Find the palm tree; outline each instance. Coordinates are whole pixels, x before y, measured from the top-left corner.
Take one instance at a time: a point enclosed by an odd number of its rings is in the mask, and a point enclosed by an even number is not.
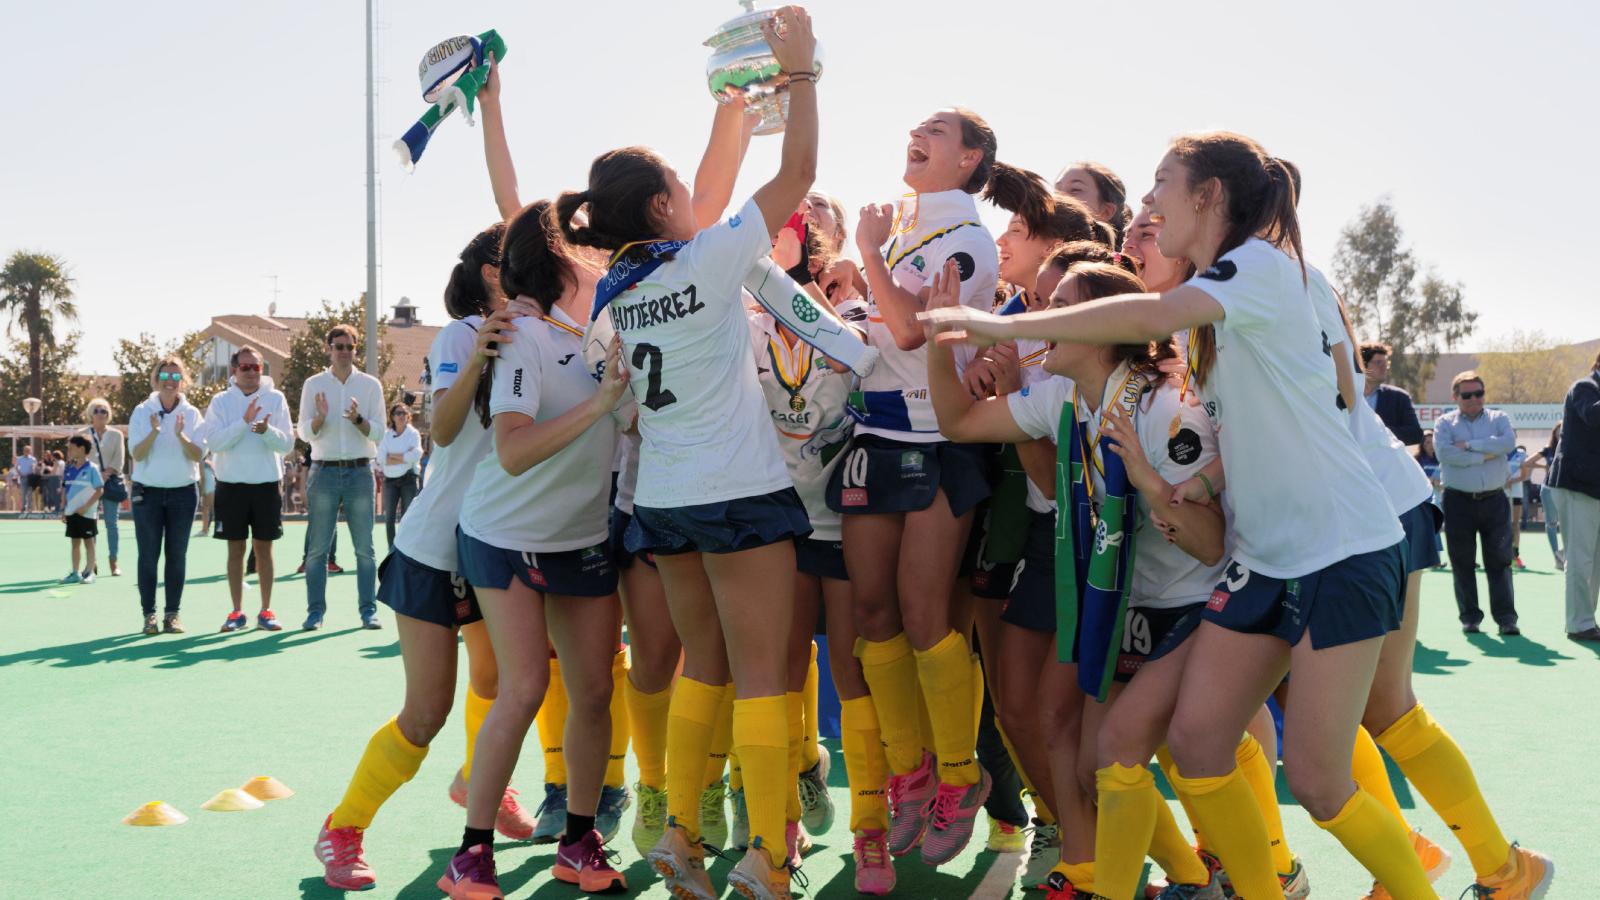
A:
[[[31,397],[43,397],[42,370],[42,346],[47,343],[55,347],[55,320],[77,321],[77,311],[73,301],[73,279],[66,274],[66,262],[59,257],[45,253],[33,253],[19,250],[12,255],[0,271],[0,313],[6,317],[8,335],[12,333],[12,327],[19,322],[28,332]]]

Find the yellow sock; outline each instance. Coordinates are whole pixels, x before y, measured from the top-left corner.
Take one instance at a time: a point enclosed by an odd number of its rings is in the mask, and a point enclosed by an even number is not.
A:
[[[1168,803],[1162,797],[1157,805],[1155,828],[1151,839],[1149,856],[1163,868],[1169,882],[1204,885],[1210,878],[1209,872],[1181,831]]]
[[[1016,750],[1004,728],[996,721],[996,728],[1024,787],[1024,795],[1033,801],[1034,817],[1046,825],[1056,824],[1056,818],[1049,806],[1050,801],[1039,793],[1021,764]]]
[[[934,735],[934,730],[926,701],[920,686],[920,675],[912,681],[916,685],[917,739],[919,758],[920,765],[920,753],[924,750],[931,754],[936,752],[936,745]]]
[[[819,689],[818,646],[813,639],[810,646],[810,660],[802,692],[804,700],[801,771],[806,771],[820,763],[820,753],[818,747],[818,736],[820,732],[818,691]]]
[[[466,750],[461,773],[463,780],[470,781],[472,762],[478,733],[493,701],[478,696],[469,685],[464,704],[464,719],[466,739]]]
[[[1488,876],[1504,866],[1510,855],[1510,848],[1482,794],[1470,765],[1454,740],[1419,704],[1377,737],[1378,742],[1463,845],[1478,876]]]
[[[803,763],[803,745],[805,738],[805,700],[802,692],[789,692],[784,696],[787,725],[787,763],[789,775],[785,792],[785,813],[787,822],[800,822],[802,809],[799,797],[797,780]]]
[[[1413,900],[1417,898],[1436,900],[1437,896],[1430,884],[1413,847],[1409,835],[1375,798],[1358,787],[1337,816],[1328,821],[1316,820],[1316,824],[1334,835],[1355,858],[1398,900]]]
[[[1165,804],[1155,787],[1152,774],[1143,766],[1129,768],[1116,763],[1096,771],[1098,811],[1095,833],[1095,893],[1114,898],[1131,898],[1137,889],[1146,854],[1151,845],[1157,817],[1157,807]]]
[[[1262,747],[1254,737],[1246,733],[1236,749],[1237,770],[1243,776],[1256,800],[1267,835],[1274,868],[1279,873],[1290,873],[1293,868],[1293,857],[1286,839],[1276,792],[1275,774],[1270,767]]]
[[[655,693],[644,693],[635,688],[630,680],[625,680],[623,690],[625,702],[628,711],[633,751],[639,768],[639,780],[642,785],[657,789],[664,789],[666,785],[666,754],[669,711],[672,694],[672,686]]]
[[[1051,871],[1062,873],[1074,890],[1082,893],[1094,895],[1098,894],[1096,882],[1096,865],[1094,861],[1072,864],[1063,862],[1057,863]]]
[[[743,771],[738,759],[737,754],[730,749],[727,761],[728,785],[729,791],[742,791],[744,786],[743,777]]]
[[[919,678],[934,732],[939,778],[944,784],[967,785],[978,783],[980,773],[975,758],[976,735],[972,713],[973,671],[971,656],[966,640],[953,630],[933,648],[915,653]]]
[[[568,700],[558,659],[551,657],[549,661],[550,680],[544,699],[536,716],[535,721],[544,761],[544,779],[546,783],[563,785],[568,782],[563,750],[564,734],[568,711]]]
[[[728,764],[732,739],[732,728],[735,686],[730,682],[724,686],[718,709],[705,766],[702,788],[718,782],[723,778],[724,767]]]
[[[699,840],[698,812],[700,797],[704,785],[703,776],[712,733],[725,690],[724,685],[709,685],[681,675],[677,681],[671,701],[667,734],[667,767],[668,815],[675,818],[677,824],[684,827],[692,840]]]
[[[1274,868],[1266,830],[1256,796],[1238,768],[1224,776],[1189,779],[1175,769],[1167,775],[1177,789],[1190,795],[1191,804],[1211,842],[1211,848],[1222,861],[1239,896],[1252,900],[1282,896],[1282,887]]]
[[[366,829],[383,803],[402,785],[414,776],[428,752],[428,748],[412,745],[402,734],[395,719],[391,719],[372,735],[340,803],[333,812],[330,828],[354,827]]]
[[[853,834],[866,829],[886,830],[888,821],[884,793],[889,771],[882,744],[876,711],[869,696],[841,701],[841,742],[851,800],[849,828]]]
[[[1412,829],[1400,807],[1379,749],[1367,729],[1358,726],[1352,757],[1352,777],[1358,786],[1373,797],[1400,822],[1404,830],[1409,833]]]
[[[1172,782],[1172,776],[1178,771],[1166,745],[1162,744],[1156,751],[1156,758],[1173,789],[1175,794],[1184,810],[1193,834],[1195,847],[1200,850],[1207,850],[1207,844],[1203,839],[1198,817],[1194,811],[1191,800],[1185,792],[1180,789],[1177,784]]]
[[[856,651],[877,712],[886,753],[893,774],[906,774],[913,771],[921,764],[923,744],[920,727],[916,717],[920,696],[918,685],[918,668],[909,639],[902,633],[886,641],[880,642],[858,639]]]
[[[604,784],[607,787],[620,788],[625,785],[625,764],[630,739],[629,720],[624,687],[627,682],[629,665],[627,650],[619,650],[615,655],[612,669],[613,689],[610,706],[612,728],[609,755]]]
[[[735,700],[733,728],[734,742],[745,776],[745,794],[752,845],[759,838],[774,864],[782,864],[786,853],[786,809],[785,794],[796,791],[794,779],[789,773],[789,741],[787,737],[788,702],[784,696]]]

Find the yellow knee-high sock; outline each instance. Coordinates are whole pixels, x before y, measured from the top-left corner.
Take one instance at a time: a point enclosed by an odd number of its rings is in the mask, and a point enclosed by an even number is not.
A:
[[[981,726],[986,681],[980,657],[974,653],[970,657],[972,672],[971,676],[973,703],[973,734],[976,735]]]
[[[965,638],[953,631],[932,648],[915,653],[919,678],[933,727],[940,782],[958,785],[970,785],[978,782],[980,774],[975,758],[976,733],[972,714],[973,670],[971,655]]]
[[[1208,850],[1207,845],[1203,838],[1199,820],[1193,808],[1191,799],[1171,778],[1178,771],[1167,746],[1163,744],[1156,750],[1156,757],[1176,796],[1185,812],[1194,837],[1194,845],[1197,850]]]
[[[1475,873],[1485,877],[1505,865],[1511,850],[1482,794],[1470,765],[1456,742],[1419,704],[1377,737],[1377,741],[1395,761],[1407,778],[1458,838],[1469,856]]]
[[[1352,757],[1352,777],[1358,786],[1372,796],[1399,821],[1408,834],[1412,829],[1400,807],[1379,749],[1367,729],[1358,726]]]
[[[1270,767],[1260,743],[1247,732],[1236,748],[1237,769],[1247,783],[1256,800],[1267,835],[1275,871],[1288,874],[1293,868],[1293,858],[1285,834],[1276,792],[1275,774]]]
[[[801,771],[809,770],[820,762],[820,753],[818,747],[818,737],[820,733],[818,693],[819,689],[818,646],[813,639],[810,646],[810,660],[802,691],[804,700],[803,720],[804,724],[801,765]]]
[[[475,750],[476,738],[493,701],[479,696],[469,686],[464,703],[464,717],[466,741],[466,750],[461,771],[461,775],[464,781],[470,781],[472,761]]]
[[[784,696],[786,712],[788,742],[787,761],[789,776],[785,793],[785,813],[787,822],[799,822],[802,811],[798,790],[798,777],[803,765],[803,744],[805,740],[805,700],[802,692],[789,692]]]
[[[625,680],[623,688],[624,697],[629,716],[633,752],[639,768],[639,783],[658,790],[666,787],[666,757],[669,711],[672,694],[672,686],[655,693],[644,693],[635,688],[630,680]]]
[[[882,745],[877,713],[869,696],[841,701],[842,748],[851,798],[850,817],[850,831],[857,834],[866,829],[885,830],[888,823],[884,792],[889,772]]]
[[[612,669],[613,689],[610,706],[610,714],[612,726],[610,750],[604,783],[605,787],[620,788],[625,784],[625,763],[630,740],[629,717],[625,696],[624,686],[627,682],[629,665],[627,650],[619,650],[615,655]]]
[[[856,651],[876,709],[887,756],[893,774],[906,774],[916,769],[922,762],[923,742],[917,716],[920,694],[918,686],[918,668],[909,639],[902,632],[887,641],[870,641],[864,638],[858,639]]]
[[[428,752],[428,748],[413,745],[403,736],[395,719],[391,719],[372,735],[340,803],[333,812],[330,828],[354,827],[367,829],[380,806],[402,785],[414,776]]]
[[[1376,799],[1358,787],[1339,813],[1329,821],[1315,820],[1317,825],[1334,835],[1357,860],[1398,900],[1437,900],[1437,895],[1427,878],[1407,833]]]
[[[1098,813],[1095,834],[1095,889],[1097,894],[1115,898],[1131,898],[1137,889],[1146,854],[1150,847],[1157,819],[1157,807],[1165,804],[1155,787],[1152,774],[1143,766],[1129,768],[1116,763],[1096,771]]]
[[[1167,774],[1176,789],[1188,794],[1194,811],[1210,841],[1212,849],[1222,861],[1239,896],[1252,900],[1282,896],[1282,887],[1274,868],[1266,829],[1256,797],[1238,768],[1223,776],[1188,779],[1175,769]]]
[[[1015,748],[1004,728],[996,721],[996,728],[1023,785],[1025,796],[1032,800],[1035,818],[1042,824],[1051,825],[1056,823],[1056,818],[1049,805],[1054,798],[1045,798],[1039,793],[1021,764]]]
[[[563,750],[564,735],[569,706],[559,661],[553,657],[549,661],[549,683],[544,700],[535,718],[535,722],[543,755],[544,769],[544,779],[546,783],[563,785],[568,782]]]
[[[702,787],[709,786],[722,780],[724,769],[730,761],[730,749],[732,742],[732,729],[735,686],[730,682],[724,686],[710,743],[708,756],[704,768]]]
[[[733,727],[734,743],[745,775],[745,793],[752,845],[758,838],[775,865],[781,865],[786,859],[786,794],[796,790],[794,779],[789,773],[788,702],[782,695],[776,696],[735,700]]]
[[[668,814],[687,830],[692,840],[699,840],[698,808],[704,781],[705,762],[710,746],[712,733],[725,690],[724,685],[709,685],[681,675],[676,683],[671,701],[667,734],[667,768]]]
[[[919,751],[925,750],[929,753],[936,753],[936,745],[934,735],[934,729],[924,696],[921,689],[919,676],[913,681],[916,686],[917,740]]]
[[[1061,873],[1076,892],[1093,895],[1098,895],[1095,861],[1090,861],[1079,863],[1058,862],[1051,871]]]
[[[1170,883],[1205,885],[1210,876],[1207,869],[1186,839],[1178,825],[1169,804],[1161,797],[1156,809],[1155,828],[1151,839],[1149,856],[1163,868]]]

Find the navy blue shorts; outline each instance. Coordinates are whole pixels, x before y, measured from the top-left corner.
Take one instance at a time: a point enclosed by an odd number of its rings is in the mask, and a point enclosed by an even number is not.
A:
[[[390,607],[395,613],[448,628],[456,628],[482,620],[482,616],[472,587],[462,575],[442,571],[425,565],[393,549],[379,565],[377,599]]]
[[[906,513],[928,508],[942,488],[954,516],[962,516],[991,495],[992,445],[960,444],[950,442],[910,443],[872,435],[856,435],[834,469],[825,493],[829,508],[844,515]]]
[[[848,581],[848,575],[841,541],[828,541],[807,537],[796,540],[796,551],[797,569],[800,573],[820,578]]]
[[[1401,515],[1400,520],[1405,532],[1406,573],[1429,569],[1439,565],[1441,560],[1437,539],[1443,520],[1443,513],[1430,499],[1424,501]]]
[[[763,495],[713,503],[672,508],[655,508],[636,505],[633,517],[626,530],[625,542],[628,552],[650,551],[658,556],[691,552],[726,553],[752,549],[781,541],[806,537],[811,533],[811,526],[802,502],[792,487]]]
[[[607,542],[576,550],[545,553],[497,548],[473,537],[457,528],[458,555],[461,573],[474,588],[503,590],[509,588],[514,577],[532,590],[544,593],[583,597],[606,597],[616,592],[617,574]]]
[[[610,509],[609,526],[610,533],[609,542],[614,567],[620,571],[630,568],[635,560],[641,561],[655,569],[654,555],[649,551],[629,552],[625,546],[625,534],[633,516],[614,506]]]
[[[1206,604],[1200,602],[1173,608],[1131,607],[1127,609],[1122,644],[1114,673],[1114,681],[1127,684],[1144,664],[1160,659],[1178,647],[1198,628]]]
[[[1322,649],[1382,636],[1399,627],[1404,600],[1405,554],[1402,541],[1388,548],[1352,556],[1297,579],[1279,579],[1251,572],[1236,560],[1230,560],[1204,611],[1204,619],[1235,632],[1273,635],[1295,646],[1309,628],[1313,649]]]
[[[1055,515],[1047,513],[1031,513],[1023,558],[1015,567],[1016,573],[1000,617],[1003,622],[1034,631],[1054,633],[1057,627],[1055,592]]]

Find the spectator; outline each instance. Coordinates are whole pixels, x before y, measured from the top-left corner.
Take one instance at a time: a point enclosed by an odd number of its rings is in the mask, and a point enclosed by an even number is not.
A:
[[[1600,597],[1600,354],[1596,355],[1592,371],[1570,388],[1564,403],[1561,434],[1551,468],[1550,483],[1561,491],[1561,523],[1566,539],[1566,626],[1569,639],[1600,643],[1600,631],[1595,618],[1597,602]]]
[[[1393,349],[1388,345],[1375,342],[1361,344],[1360,350],[1365,377],[1364,394],[1366,400],[1393,434],[1413,451],[1423,442],[1423,432],[1410,395],[1405,390],[1384,384],[1389,374],[1389,361]]]
[[[227,576],[232,609],[221,630],[226,633],[246,628],[248,619],[242,610],[247,540],[258,578],[261,607],[256,619],[258,628],[271,631],[282,630],[271,608],[274,571],[273,543],[282,536],[282,502],[279,486],[283,455],[293,450],[295,438],[287,400],[263,374],[262,357],[255,348],[246,344],[230,356],[231,385],[212,399],[206,414],[207,425],[206,442],[213,458],[216,477],[215,506],[216,538],[228,542]]]
[[[1507,414],[1485,407],[1486,384],[1473,370],[1456,375],[1451,389],[1459,407],[1439,417],[1434,434],[1444,490],[1445,535],[1460,619],[1465,633],[1479,633],[1483,614],[1479,602],[1475,570],[1477,545],[1481,537],[1490,596],[1490,612],[1503,636],[1519,635],[1510,565],[1513,561],[1510,504],[1506,491],[1508,456],[1515,447],[1515,436]]]
[[[61,488],[65,464],[65,459],[61,451],[48,451],[46,455],[47,463],[42,473],[42,482],[45,510],[54,515],[61,514]]]
[[[122,432],[110,427],[112,412],[109,402],[102,398],[95,398],[88,403],[87,414],[91,426],[82,433],[92,441],[94,448],[91,458],[96,464],[104,483],[100,509],[105,523],[109,570],[112,576],[120,576],[118,524],[121,504],[127,497],[123,475],[126,469],[125,444]],[[91,555],[90,562],[97,574],[97,564]]]
[[[378,445],[378,458],[382,461],[384,510],[388,548],[392,551],[395,528],[420,490],[418,466],[422,453],[420,433],[410,424],[411,410],[404,403],[396,402],[389,409],[389,425]]]
[[[1525,447],[1518,445],[1507,458],[1507,480],[1505,488],[1511,501],[1511,529],[1513,568],[1517,571],[1525,571],[1526,567],[1520,558],[1520,536],[1528,505],[1525,500],[1527,478],[1532,464]]]
[[[1551,479],[1554,474],[1554,460],[1560,440],[1562,424],[1558,421],[1552,430],[1549,442],[1540,452],[1546,472],[1545,482],[1540,491],[1541,501],[1545,516],[1545,530],[1555,561],[1556,571],[1565,571],[1565,556],[1561,548],[1561,515],[1563,500],[1563,491],[1551,483]]]
[[[297,495],[301,510],[309,516],[310,507],[309,496],[309,484],[312,467],[312,448],[307,442],[298,450]],[[337,562],[337,535],[336,530],[329,549],[326,571],[330,574],[341,574],[344,570]],[[297,570],[297,574],[305,574],[305,559],[309,557],[311,544],[311,532],[309,525],[303,535],[303,550],[301,563]]]
[[[32,444],[23,444],[20,453],[15,462],[15,468],[17,472],[22,493],[20,510],[22,518],[26,518],[33,508],[34,494],[41,486],[40,461],[33,456]]]
[[[91,583],[95,580],[94,565],[97,528],[96,515],[102,495],[103,481],[97,468],[88,460],[91,444],[90,440],[80,434],[70,438],[68,444],[71,463],[63,469],[63,482],[66,487],[62,518],[66,526],[66,536],[70,539],[72,570],[60,580],[65,584]],[[83,554],[80,570],[80,550]]]
[[[373,416],[384,407],[383,387],[377,378],[354,369],[355,351],[360,338],[354,327],[340,323],[329,330],[327,339],[330,367],[308,378],[302,390],[299,414],[301,437],[312,446],[312,470],[308,480],[309,550],[305,561],[308,615],[302,627],[306,630],[320,629],[326,610],[327,563],[340,509],[344,510],[356,557],[358,606],[364,628],[380,628],[375,605],[376,564],[372,544],[374,486],[370,466],[375,453]]]
[[[131,502],[138,550],[138,584],[146,634],[158,633],[155,611],[156,569],[164,548],[166,557],[163,575],[165,598],[162,632],[183,633],[179,615],[186,574],[186,553],[197,502],[198,462],[203,454],[202,445],[190,437],[203,431],[204,417],[181,393],[188,374],[182,360],[170,356],[159,363],[151,376],[152,394],[130,414],[128,442],[134,462]]]
[[[6,501],[4,509],[20,508],[21,498],[21,482],[19,473],[15,465],[5,470]]]

